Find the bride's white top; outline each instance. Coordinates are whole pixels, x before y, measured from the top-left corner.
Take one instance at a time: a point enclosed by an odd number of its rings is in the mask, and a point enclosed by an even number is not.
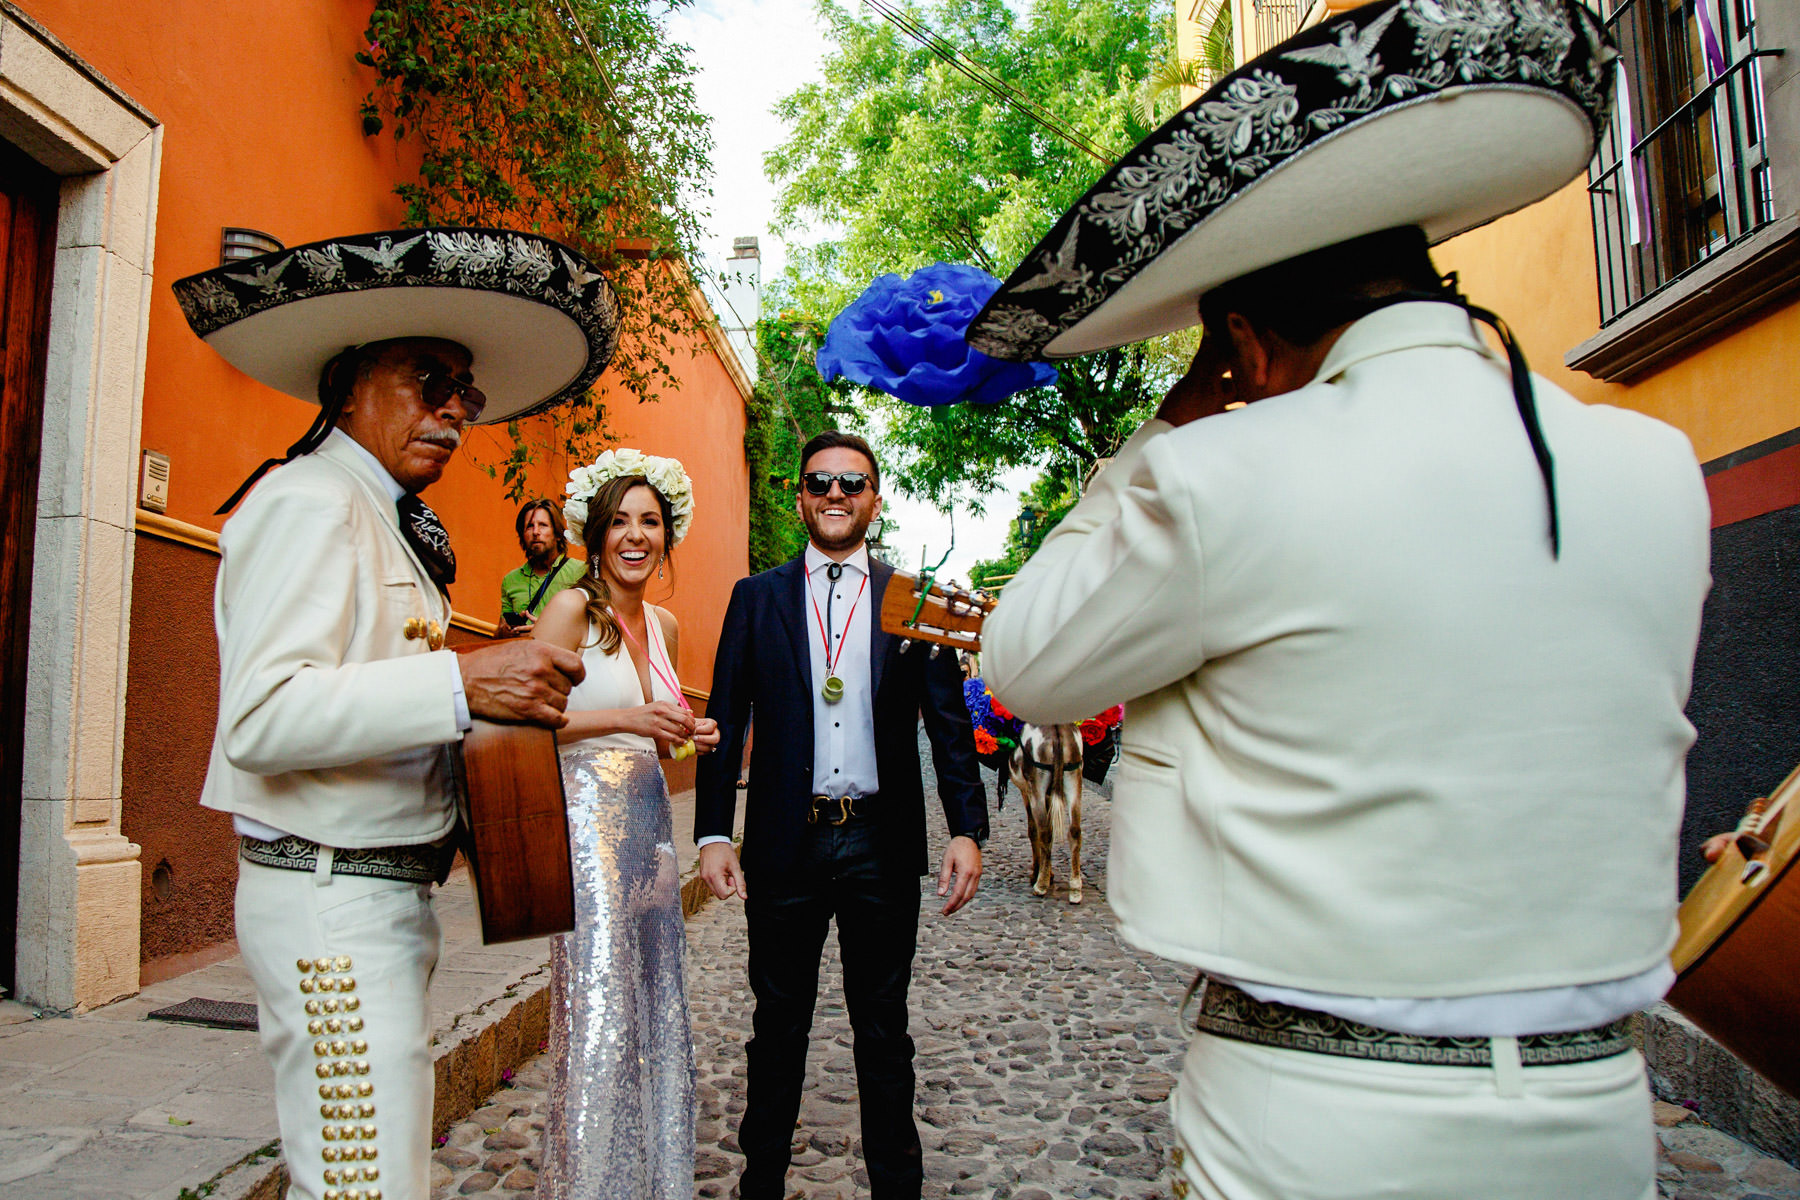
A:
[[[567,712],[631,708],[647,703],[630,652],[630,635],[622,635],[615,651],[609,654],[600,647],[590,620],[587,636],[589,641],[581,651],[586,677],[570,691]],[[664,642],[656,607],[645,604],[648,655],[653,665],[649,672],[653,699],[680,705],[681,699],[660,676],[657,668],[673,676],[673,665]],[[617,732],[559,744],[559,750],[610,748],[657,750],[655,740],[635,733]]]

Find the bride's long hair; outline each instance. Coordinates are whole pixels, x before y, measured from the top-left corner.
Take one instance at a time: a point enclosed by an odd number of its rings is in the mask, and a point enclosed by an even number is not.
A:
[[[672,550],[668,543],[674,526],[670,501],[642,475],[629,475],[610,480],[601,487],[590,503],[588,518],[583,527],[586,555],[586,571],[576,584],[587,595],[586,610],[598,644],[604,653],[611,654],[617,650],[621,639],[620,627],[612,613],[610,588],[598,566],[603,559],[605,541],[624,498],[631,489],[640,486],[647,488],[657,500],[662,521],[662,561],[673,572]],[[594,537],[599,537],[600,546],[590,544]]]

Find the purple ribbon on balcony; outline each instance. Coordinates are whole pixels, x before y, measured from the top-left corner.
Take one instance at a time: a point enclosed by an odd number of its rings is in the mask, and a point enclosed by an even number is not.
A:
[[[1643,174],[1643,164],[1633,149],[1636,141],[1633,123],[1629,77],[1622,60],[1617,65],[1616,111],[1621,148],[1620,178],[1626,210],[1628,242],[1632,245],[1641,245],[1649,239],[1653,227],[1647,203],[1647,180]]]
[[[1716,80],[1726,71],[1727,63],[1716,23],[1717,17],[1713,10],[1713,0],[1695,0],[1695,11],[1702,49],[1710,80]]]

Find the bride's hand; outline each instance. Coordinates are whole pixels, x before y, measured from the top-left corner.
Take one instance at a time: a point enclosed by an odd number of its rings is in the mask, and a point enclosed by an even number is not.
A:
[[[633,723],[628,731],[654,739],[660,743],[679,744],[689,739],[693,734],[695,722],[691,713],[677,705],[666,701],[658,701],[628,710]]]
[[[721,733],[715,720],[708,718],[699,718],[695,723],[692,739],[696,746],[698,753],[704,754],[715,750],[721,739]]]

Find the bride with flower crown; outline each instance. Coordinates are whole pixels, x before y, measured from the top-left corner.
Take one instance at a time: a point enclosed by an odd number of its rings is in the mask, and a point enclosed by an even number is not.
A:
[[[709,752],[720,740],[716,724],[690,712],[675,672],[679,632],[673,614],[644,601],[651,580],[664,577],[670,552],[688,530],[693,512],[691,482],[678,461],[621,448],[572,473],[564,513],[571,534],[587,547],[588,571],[576,585],[551,598],[532,636],[581,653],[587,674],[569,696],[567,725],[558,735],[576,888],[576,928],[552,940],[551,1090],[537,1195],[547,1200],[689,1200],[693,1189],[694,1057],[684,977],[685,941],[667,787],[657,758]]]

